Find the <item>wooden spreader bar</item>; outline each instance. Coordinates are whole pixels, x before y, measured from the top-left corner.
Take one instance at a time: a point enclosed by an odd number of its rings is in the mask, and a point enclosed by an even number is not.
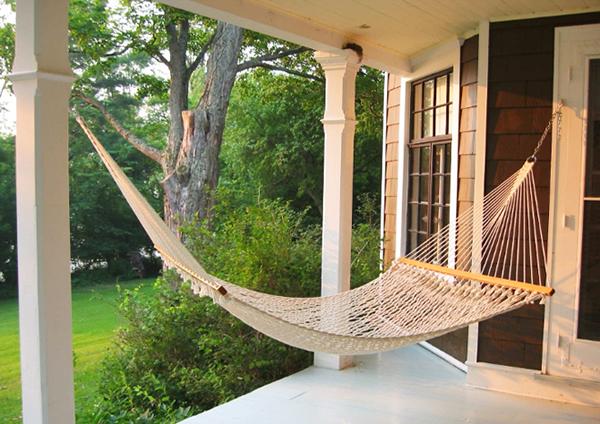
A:
[[[553,288],[544,286],[521,282],[513,280],[505,279],[467,271],[453,269],[439,265],[432,264],[407,258],[399,258],[398,262],[424,269],[459,278],[461,279],[477,281],[487,284],[501,286],[516,289],[521,289],[542,294],[545,296],[552,296],[555,290]]]

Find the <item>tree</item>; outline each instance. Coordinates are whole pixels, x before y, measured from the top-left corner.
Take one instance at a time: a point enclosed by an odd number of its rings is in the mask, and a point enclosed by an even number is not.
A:
[[[103,93],[80,87],[79,96],[84,102],[100,111],[115,130],[136,149],[161,166],[164,177],[161,183],[164,191],[164,212],[166,221],[173,230],[198,215],[201,219],[209,217],[214,203],[214,194],[219,178],[219,155],[222,143],[226,115],[232,88],[238,73],[257,67],[292,73],[314,79],[319,79],[311,65],[302,66],[292,57],[307,51],[307,49],[274,40],[222,22],[217,22],[162,5],[156,5],[147,1],[131,1],[127,10],[127,29],[112,37],[117,43],[98,58],[126,51],[145,54],[166,66],[170,77],[168,103],[169,129],[166,142],[161,150],[127,128],[94,96]],[[190,105],[190,83],[195,72],[201,70],[203,75],[202,92],[196,105]],[[86,50],[85,45],[79,45],[80,50]]]
[[[107,174],[101,162],[91,154],[92,148],[82,133],[77,131],[72,122],[69,149],[71,245],[71,256],[76,270],[107,268],[111,276],[130,276],[132,264],[140,274],[153,273],[156,267],[149,254],[152,244]],[[106,101],[120,121],[135,127],[148,139],[150,134],[166,134],[166,119],[161,106],[167,100],[159,95],[167,90],[159,81],[140,74],[138,70],[147,66],[149,58],[143,55],[125,55],[113,50],[114,44],[111,40],[115,28],[107,24],[110,11],[103,0],[86,1],[73,0],[70,7],[71,55],[73,67],[82,73],[84,84],[92,78],[97,87],[112,95]],[[0,289],[12,295],[17,282],[16,263],[16,224],[14,136],[0,136]],[[151,202],[158,207],[162,203],[156,170],[146,158],[140,158],[131,146],[123,143],[110,131],[101,134],[111,151]],[[9,22],[0,22],[0,70],[4,76],[11,71],[14,55],[14,25]],[[146,110],[147,120],[141,119],[133,112],[142,106],[142,101],[128,93],[141,86],[148,98],[143,104]],[[90,122],[101,120],[101,115],[92,108],[81,111]],[[2,81],[2,89],[9,92],[12,88],[7,78]],[[14,2],[4,0],[4,4],[14,8]],[[95,131],[102,131],[102,127],[96,126]],[[85,49],[79,49],[78,45],[86,45]],[[106,277],[103,271],[99,277]]]
[[[71,244],[71,256],[79,271],[73,280],[95,278],[118,277],[126,277],[156,275],[160,267],[153,255],[153,245],[97,156],[92,154],[93,148],[73,121],[69,153]],[[127,171],[129,176],[144,194],[145,198],[155,207],[160,207],[162,200],[156,171],[151,161],[144,157],[140,158],[136,151],[128,145],[121,142],[119,136],[96,125],[94,129],[105,141],[112,154]],[[119,112],[117,116],[124,122],[137,124],[129,114],[130,108],[124,107],[133,100],[123,96],[113,96],[110,103]],[[94,110],[82,111],[90,122],[101,119],[100,115]],[[93,273],[87,272],[91,270],[99,270]],[[144,129],[143,124],[137,127]]]

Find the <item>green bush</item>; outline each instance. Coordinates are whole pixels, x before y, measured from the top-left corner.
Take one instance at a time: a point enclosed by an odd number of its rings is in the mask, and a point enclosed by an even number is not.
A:
[[[115,347],[102,365],[99,401],[95,418],[100,422],[172,422],[207,409],[304,368],[311,363],[311,353],[283,345],[251,329],[206,299],[191,294],[187,286],[179,284],[171,273],[156,282],[156,296],[151,298],[139,296],[137,292],[125,292],[120,309],[128,325],[120,332]],[[317,230],[302,227],[303,215],[291,211],[287,205],[277,202],[260,201],[258,205],[226,213],[217,213],[212,227],[193,225],[184,229],[185,236],[191,249],[202,261],[209,271],[242,285],[263,291],[301,295],[315,294],[319,288],[320,246]]]
[[[96,419],[100,422],[172,422],[213,407],[311,365],[311,353],[282,344],[255,331],[206,299],[191,294],[189,286],[178,281],[171,272],[157,280],[155,297],[140,296],[136,291],[124,293],[120,308],[127,326],[120,331],[116,344],[102,365],[99,399],[96,410]],[[196,223],[183,229],[183,234],[190,249],[210,272],[224,279],[260,291],[291,296],[317,295],[320,287],[320,228],[306,226],[304,214],[292,211],[288,204],[279,201],[261,200],[255,205],[229,210],[225,199],[219,205],[210,227]],[[355,231],[357,243],[354,265],[359,265],[359,273],[362,277],[377,275],[378,257],[366,255],[366,243],[374,244],[377,252],[378,228],[366,222]]]
[[[379,274],[381,261],[380,256],[380,244],[381,242],[379,224],[379,199],[375,196],[366,193],[358,196],[358,204],[355,214],[358,219],[353,228],[352,237],[351,287],[355,288],[376,278]]]
[[[179,290],[172,290],[173,275],[156,281],[156,297],[144,297],[135,292],[125,294],[120,308],[127,321],[127,328],[120,332],[116,346],[102,364],[100,389],[101,399],[97,406],[96,419],[100,422],[173,422],[184,417],[210,408],[305,367],[310,363],[310,353],[290,348],[261,335],[232,317],[205,298],[199,298],[191,293],[184,284]]]

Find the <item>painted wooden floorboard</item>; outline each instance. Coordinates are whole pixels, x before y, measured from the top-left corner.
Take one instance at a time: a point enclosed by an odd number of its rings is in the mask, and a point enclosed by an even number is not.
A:
[[[600,409],[541,400],[476,389],[465,386],[465,374],[419,346],[412,346],[387,353],[358,357],[355,367],[341,371],[336,371],[312,367],[266,386],[230,402],[183,421],[184,424],[227,423],[344,424],[382,423],[438,424],[499,424],[536,423],[553,424],[574,423],[583,424],[600,423]]]

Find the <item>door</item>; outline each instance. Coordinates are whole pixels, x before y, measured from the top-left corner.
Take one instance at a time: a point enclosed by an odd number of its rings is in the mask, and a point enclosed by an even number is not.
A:
[[[559,134],[555,129],[551,191],[550,241],[549,258],[550,283],[557,291],[549,302],[548,313],[547,356],[546,369],[549,374],[600,381],[600,24],[584,26],[557,28],[555,40],[555,63],[554,90],[555,102],[562,100],[564,104]]]

